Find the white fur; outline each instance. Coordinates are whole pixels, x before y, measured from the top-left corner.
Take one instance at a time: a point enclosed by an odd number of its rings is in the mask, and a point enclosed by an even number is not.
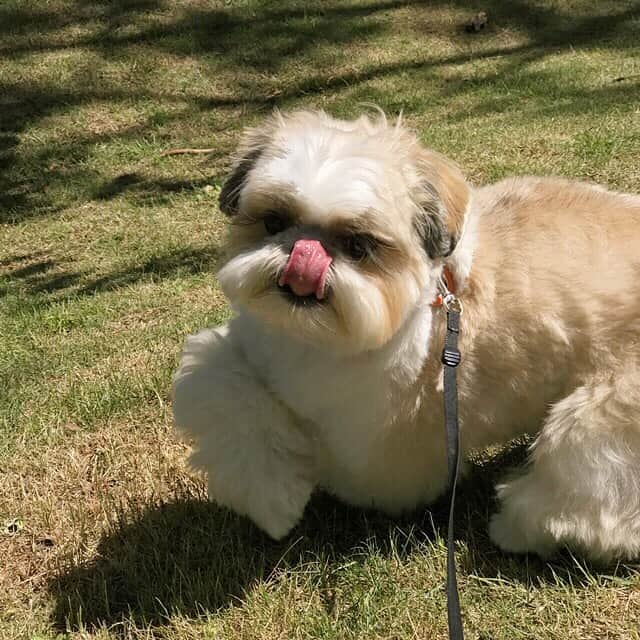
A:
[[[313,470],[311,442],[302,425],[283,404],[260,383],[253,370],[235,347],[227,329],[223,327],[215,330],[207,329],[187,339],[180,367],[174,378],[174,414],[178,424],[188,425],[187,433],[199,439],[199,449],[192,459],[194,466],[203,466],[209,471],[209,492],[219,502],[249,516],[273,537],[282,537],[297,522],[313,488]]]

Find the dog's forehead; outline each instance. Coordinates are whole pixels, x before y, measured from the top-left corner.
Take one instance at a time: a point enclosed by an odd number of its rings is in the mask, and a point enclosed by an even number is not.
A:
[[[307,219],[322,215],[323,223],[332,212],[342,217],[380,209],[387,209],[402,194],[404,185],[398,165],[387,146],[381,141],[357,131],[346,131],[324,127],[283,129],[274,137],[272,149],[260,159],[256,168],[261,183],[269,183],[276,189],[283,189],[300,203]]]

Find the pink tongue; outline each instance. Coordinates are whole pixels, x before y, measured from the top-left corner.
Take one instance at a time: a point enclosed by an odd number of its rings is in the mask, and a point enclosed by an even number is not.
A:
[[[288,285],[297,296],[308,296],[315,293],[316,298],[323,299],[327,273],[332,260],[320,242],[315,240],[297,240],[294,246],[284,270],[281,275],[278,284],[281,286]]]

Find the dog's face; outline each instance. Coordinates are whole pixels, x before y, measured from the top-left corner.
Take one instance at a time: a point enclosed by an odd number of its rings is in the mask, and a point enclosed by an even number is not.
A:
[[[443,259],[452,252],[461,232],[469,195],[463,176],[449,160],[424,149],[401,125],[389,126],[384,118],[374,122],[365,116],[353,122],[338,121],[323,113],[300,112],[289,115],[275,114],[263,127],[247,132],[230,176],[220,194],[220,207],[232,222],[224,263],[218,275],[224,292],[236,307],[242,308],[263,321],[320,346],[353,353],[382,347],[399,329],[410,312],[425,295],[433,298]]]

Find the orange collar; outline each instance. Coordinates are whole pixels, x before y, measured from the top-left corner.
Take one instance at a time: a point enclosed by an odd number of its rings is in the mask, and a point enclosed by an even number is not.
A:
[[[453,275],[448,267],[444,266],[442,273],[442,277],[447,288],[451,293],[456,293],[456,284]],[[439,292],[432,304],[433,307],[439,307],[443,305],[443,295]]]

